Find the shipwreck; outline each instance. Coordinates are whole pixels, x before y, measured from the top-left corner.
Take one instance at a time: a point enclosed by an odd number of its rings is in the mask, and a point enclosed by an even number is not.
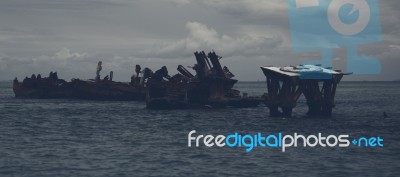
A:
[[[57,72],[50,72],[49,76],[43,78],[39,73],[37,76],[33,74],[30,78],[26,77],[20,83],[17,78],[14,79],[13,84],[13,90],[16,98],[29,98],[44,99],[67,98],[71,97],[72,93],[67,82],[63,79],[59,79]]]
[[[234,89],[234,85],[238,82],[232,72],[226,66],[222,67],[220,62],[221,58],[213,51],[207,54],[203,51],[194,53],[196,64],[187,67],[194,70],[194,74],[182,65],[177,66],[178,74],[170,76],[165,66],[154,72],[148,68],[142,69],[140,65],[136,65],[135,72],[132,76],[130,82],[126,83],[113,81],[113,72],[101,79],[102,61],[97,64],[96,78],[87,80],[73,79],[69,82],[58,78],[57,72],[51,72],[48,77],[36,76],[27,77],[20,83],[16,77],[13,83],[13,88],[16,98],[32,98],[47,99],[56,98],[102,100],[135,101],[146,101],[146,109],[182,109],[205,108],[248,107],[256,107],[265,104],[269,109],[270,116],[277,117],[290,117],[301,95],[307,99],[308,115],[317,116],[331,116],[332,110],[335,106],[334,100],[337,87],[344,75],[352,74],[316,65],[304,65],[284,67],[265,66],[261,68],[266,77],[267,87],[267,93],[259,97],[251,97],[247,94]]]
[[[179,73],[171,77],[168,75],[168,71],[165,66],[153,73],[148,77],[146,85],[147,89],[146,100],[146,107],[150,109],[174,109],[197,108],[213,108],[236,107],[255,107],[262,103],[262,99],[258,97],[248,97],[245,93],[241,96],[240,91],[233,89],[233,86],[239,81],[232,78],[235,76],[233,75],[226,66],[222,68],[220,61],[221,57],[214,52],[206,53],[203,51],[194,53],[197,63],[192,68],[196,74],[193,74],[180,64],[177,69]]]
[[[42,78],[40,74],[36,75],[33,74],[30,78],[27,77],[20,83],[17,78],[14,79],[13,86],[13,90],[16,98],[54,99],[77,99],[100,100],[130,101],[144,101],[146,90],[140,82],[140,76],[139,78],[140,68],[139,64],[136,67],[136,75],[133,75],[130,83],[117,82],[113,81],[113,72],[101,79],[100,76],[100,72],[102,69],[102,62],[100,61],[98,65],[95,79],[84,80],[78,79],[73,79],[69,82],[58,78],[57,72],[51,72],[48,77]]]

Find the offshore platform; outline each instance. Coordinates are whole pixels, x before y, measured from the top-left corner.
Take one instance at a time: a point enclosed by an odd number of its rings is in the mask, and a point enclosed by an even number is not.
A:
[[[261,67],[261,69],[266,77],[268,93],[264,95],[266,104],[270,111],[270,116],[275,117],[290,117],[295,106],[300,96],[304,94],[307,101],[308,111],[307,115],[316,116],[331,116],[333,107],[335,107],[334,100],[337,87],[344,75],[348,75],[352,73],[344,73],[339,70],[332,70],[332,68],[324,68],[319,65],[298,65],[300,66],[278,67],[271,66]]]

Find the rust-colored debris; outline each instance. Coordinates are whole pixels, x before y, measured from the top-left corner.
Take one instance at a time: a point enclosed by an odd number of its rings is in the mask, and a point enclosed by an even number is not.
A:
[[[197,63],[192,67],[196,72],[195,76],[180,64],[177,69],[180,73],[169,77],[167,67],[163,67],[148,78],[147,85],[147,91],[146,102],[147,108],[154,109],[173,109],[196,108],[200,108],[209,107],[213,108],[228,107],[253,107],[257,106],[262,102],[262,98],[248,97],[242,97],[239,91],[233,89],[234,84],[236,84],[238,80],[232,79],[234,76],[226,66],[222,67],[219,60],[222,58],[214,52],[210,52],[207,56],[204,51],[194,53]]]

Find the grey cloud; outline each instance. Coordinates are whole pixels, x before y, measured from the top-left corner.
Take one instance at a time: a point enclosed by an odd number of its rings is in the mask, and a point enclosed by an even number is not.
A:
[[[0,1],[0,9],[7,10],[7,11],[12,10],[24,9],[25,10],[79,10],[83,10],[99,8],[106,8],[112,6],[122,6],[126,5],[131,4],[132,1],[124,0],[66,0],[68,1],[62,0],[15,0],[11,1]]]
[[[226,57],[235,56],[243,56],[248,57],[264,55],[280,46],[282,42],[280,38],[276,36],[268,38],[266,37],[255,37],[248,34],[240,34],[234,37],[219,33],[214,29],[198,22],[187,22],[186,27],[189,31],[188,36],[183,39],[165,44],[157,48],[145,52],[141,57],[173,58],[187,57],[197,50],[204,50],[209,51],[214,50],[219,52]]]
[[[264,79],[258,68],[263,65],[294,65],[310,60],[318,60],[321,52],[294,53],[291,49],[290,31],[287,13],[287,0],[205,0],[201,1],[193,0],[70,0],[14,0],[12,1],[0,1],[0,19],[2,23],[0,27],[0,80],[8,80],[16,76],[21,77],[35,73],[45,73],[56,70],[60,72],[60,76],[68,79],[73,77],[90,78],[94,75],[97,61],[104,60],[104,74],[113,69],[117,79],[127,81],[132,73],[135,64],[140,64],[156,69],[164,65],[168,66],[171,73],[175,73],[175,69],[178,64],[190,65],[194,63],[193,52],[197,50],[214,50],[224,57],[223,64],[228,65],[240,80],[249,80]],[[400,72],[395,66],[399,66],[398,54],[400,42],[400,16],[398,0],[385,0],[380,2],[382,28],[384,33],[382,42],[363,46],[359,50],[359,54],[376,56],[381,61],[384,71],[381,75],[353,76],[347,78],[351,80],[396,80]],[[335,59],[334,63],[337,68],[346,70],[346,50],[342,48],[334,50]]]

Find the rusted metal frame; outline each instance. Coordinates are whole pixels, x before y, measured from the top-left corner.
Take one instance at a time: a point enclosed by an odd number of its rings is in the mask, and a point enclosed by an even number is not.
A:
[[[332,112],[333,104],[332,90],[333,80],[325,80],[323,84],[323,97],[321,105],[321,110],[320,114],[326,116],[330,116]]]
[[[204,51],[202,53],[203,57],[205,60],[210,71],[212,68],[213,68],[210,62],[210,61],[209,57],[208,59]]]
[[[201,53],[196,52],[194,53],[196,58],[197,63],[197,67],[196,70],[197,74],[200,79],[204,78],[207,74],[206,75],[207,71],[206,73],[207,69],[208,71],[207,66],[205,60]]]
[[[282,116],[287,117],[291,117],[292,110],[295,105],[293,98],[292,92],[292,88],[291,88],[293,85],[290,79],[291,78],[288,78],[284,80],[283,79],[280,94],[280,102],[281,100],[280,106],[282,110]]]
[[[205,71],[208,71],[212,69],[212,67],[210,63],[208,58],[207,57],[206,53],[203,51],[199,53],[201,54],[200,55],[204,61],[206,65],[205,66]]]
[[[276,76],[276,75],[270,72],[265,72],[266,76],[267,76],[267,80],[268,96],[267,103],[266,103],[270,111],[270,116],[275,117],[279,117],[283,114],[279,111],[280,102],[279,97],[280,88],[279,81]]]
[[[181,65],[179,65],[177,69],[181,74],[189,78],[194,78],[194,75],[187,70],[186,68]]]
[[[208,55],[208,57],[210,60],[213,66],[214,71],[215,71],[217,76],[221,77],[225,77],[225,75],[222,67],[219,61],[219,59],[217,55],[213,52],[210,52]]]
[[[331,91],[332,99],[333,107],[335,107],[335,103],[334,101],[335,99],[337,86],[340,82],[343,77],[343,74],[339,74],[341,75],[335,75],[334,78],[333,86]]]
[[[297,86],[297,90],[295,86],[294,88],[294,97],[296,101],[299,99],[304,90],[304,84],[302,82],[298,82],[297,79],[293,82],[297,83],[295,85]]]
[[[320,94],[319,84],[317,80],[304,80],[301,82],[303,82],[305,87],[303,92],[306,98],[308,107],[309,109],[307,114],[310,115],[318,115],[321,109],[321,98]]]
[[[267,83],[268,97],[271,98],[272,98],[273,94],[272,96],[272,81],[269,75],[266,76],[267,80],[266,78]]]

